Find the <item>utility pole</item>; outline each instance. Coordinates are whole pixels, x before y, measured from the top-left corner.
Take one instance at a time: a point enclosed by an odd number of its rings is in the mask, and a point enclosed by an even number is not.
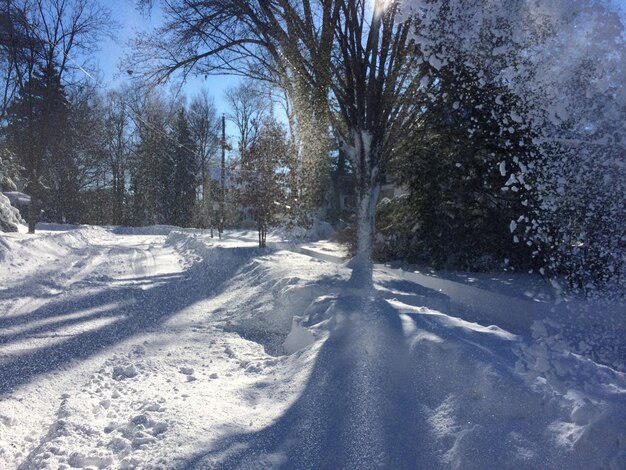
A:
[[[225,165],[226,145],[225,122],[225,116],[223,113],[222,118],[222,137],[221,174],[221,183],[220,206],[220,211],[218,228],[219,238],[221,239],[224,230],[225,212]]]
[[[209,228],[211,238],[213,238],[213,214],[211,196],[210,174],[209,176],[210,167],[207,163],[207,156],[202,154],[201,163],[202,191],[202,209],[203,217],[207,218],[206,227],[203,220],[200,227],[204,228]]]
[[[212,179],[210,182],[210,176],[207,171],[207,173],[204,177],[204,186],[203,191],[204,209],[206,212],[208,219],[208,223],[210,230],[210,237],[214,239],[214,215],[213,202],[211,197],[212,185]]]

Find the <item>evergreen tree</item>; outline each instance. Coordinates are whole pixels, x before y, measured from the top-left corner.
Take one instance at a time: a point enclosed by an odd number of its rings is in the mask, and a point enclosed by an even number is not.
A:
[[[127,178],[129,169],[131,142],[131,126],[128,109],[128,105],[123,94],[117,91],[112,91],[107,94],[103,111],[103,128],[101,144],[104,155],[103,164],[110,183],[110,189],[112,197],[112,218],[110,222],[114,224],[123,224],[126,220]]]
[[[39,218],[40,201],[45,198],[44,185],[52,181],[57,183],[53,190],[57,193],[56,198],[48,193],[48,200],[43,201],[46,207],[59,208],[58,195],[68,188],[64,183],[63,173],[70,174],[74,169],[63,165],[68,163],[64,154],[64,148],[68,126],[69,104],[58,73],[52,65],[39,68],[25,85],[14,102],[9,106],[7,114],[9,125],[9,142],[24,168],[27,181],[26,191],[31,197],[31,204],[28,218],[29,232],[34,234],[35,226]]]
[[[513,97],[501,86],[479,79],[474,72],[462,68],[462,62],[433,72],[430,84],[424,83],[425,102],[421,113],[415,117],[415,131],[399,141],[394,149],[391,171],[394,181],[409,188],[409,195],[384,208],[380,226],[388,240],[387,253],[378,251],[385,257],[404,257],[415,261],[428,262],[437,267],[472,269],[485,269],[497,267],[507,259],[518,267],[525,267],[531,258],[527,246],[515,243],[510,231],[510,221],[524,211],[521,188],[510,185],[501,169],[513,166],[514,162],[527,159],[533,137],[520,124],[512,121],[503,122],[501,116],[510,114]]]
[[[131,218],[134,225],[146,225],[166,223],[167,210],[165,204],[172,199],[168,194],[172,186],[172,179],[173,170],[163,169],[164,165],[169,164],[168,158],[170,158],[169,143],[167,136],[167,115],[164,104],[153,97],[148,97],[148,101],[141,108],[132,112],[136,120],[138,142],[133,153],[131,175],[132,211]]]
[[[206,90],[202,90],[199,94],[193,97],[189,107],[189,123],[199,161],[198,198],[202,200],[197,204],[194,220],[194,225],[201,228],[211,228],[211,235],[217,219],[213,211],[213,201],[217,201],[220,197],[212,197],[218,185],[214,180],[214,171],[217,167],[216,155],[220,142],[218,134],[221,130],[221,121],[218,117],[214,102]]]
[[[188,228],[192,222],[194,206],[196,202],[196,192],[198,163],[196,159],[195,146],[186,113],[184,109],[179,110],[173,133],[173,151],[170,165],[163,166],[166,172],[164,176],[170,180],[171,189],[168,193],[171,195],[170,206],[171,221],[175,225]]]
[[[556,284],[564,277],[572,288],[587,295],[623,295],[626,290],[626,248],[624,227],[626,223],[626,167],[623,163],[626,138],[626,96],[623,92],[626,67],[623,17],[612,2],[585,0],[557,0],[550,2],[549,8],[534,8],[529,2],[473,0],[434,0],[427,2],[407,0],[407,8],[417,7],[420,20],[414,36],[425,61],[440,68],[450,64],[460,64],[476,72],[487,71],[487,77],[478,76],[480,81],[490,80],[508,90],[516,99],[514,107],[496,117],[506,128],[507,122],[523,125],[532,136],[532,147],[525,143],[527,162],[521,158],[503,166],[502,170],[508,191],[526,192],[526,207],[510,221],[511,234],[532,247],[532,257],[543,267],[542,272]]]

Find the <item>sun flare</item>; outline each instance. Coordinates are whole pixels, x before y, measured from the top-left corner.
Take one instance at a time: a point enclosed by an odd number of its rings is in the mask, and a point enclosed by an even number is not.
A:
[[[386,11],[389,6],[395,1],[393,0],[371,0],[373,4],[374,11],[376,14],[380,14]]]

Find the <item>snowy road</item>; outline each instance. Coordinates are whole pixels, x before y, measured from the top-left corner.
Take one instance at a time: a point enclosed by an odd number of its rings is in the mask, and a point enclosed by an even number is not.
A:
[[[256,381],[258,372],[277,361],[256,344],[216,328],[209,313],[223,306],[228,298],[215,299],[238,265],[221,266],[213,277],[207,269],[195,270],[171,247],[164,246],[165,236],[117,235],[99,228],[72,232],[44,232],[25,244],[14,244],[5,262],[10,269],[3,271],[0,297],[0,468],[60,468],[63,464],[73,467],[124,468],[167,466],[178,453],[185,456],[185,443],[202,441],[203,435],[216,435],[216,429],[243,426],[250,427],[265,411],[255,411],[240,393]],[[248,363],[256,364],[252,372],[245,370]]]
[[[376,290],[369,292],[354,291],[346,284],[350,272],[340,264],[341,250],[328,244],[307,245],[293,252],[280,245],[262,252],[241,234],[219,242],[198,231],[140,230],[60,227],[31,236],[0,235],[0,456],[0,469],[108,468],[112,469],[299,468],[598,468],[617,469],[626,461],[625,405],[626,378],[623,373],[569,352],[560,337],[549,336],[550,324],[531,325],[532,335],[508,330],[488,322],[463,319],[463,306],[472,303],[479,318],[506,318],[503,295],[481,310],[476,291],[488,296],[488,291],[382,267],[376,270]],[[504,326],[529,323],[511,318]]]

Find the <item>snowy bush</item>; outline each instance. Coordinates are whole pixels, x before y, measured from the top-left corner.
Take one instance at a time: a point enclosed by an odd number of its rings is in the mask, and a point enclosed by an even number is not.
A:
[[[423,248],[420,244],[417,235],[420,225],[415,219],[415,215],[406,196],[392,199],[384,198],[377,206],[377,220],[378,234],[374,248],[374,258],[381,261],[397,260],[401,259],[410,262],[418,262],[423,261]]]
[[[11,205],[9,199],[4,195],[0,193],[0,231],[7,232],[18,232],[18,224],[22,224],[24,223],[20,216],[19,211]]]
[[[285,239],[307,241],[312,241],[325,240],[333,238],[335,234],[333,227],[329,223],[319,219],[318,217],[313,217],[311,221],[307,224],[300,220],[285,217],[277,227],[273,230],[273,234]]]
[[[6,149],[0,149],[0,191],[13,191],[17,190],[16,180],[19,176],[20,172],[22,169],[16,162],[15,155]]]
[[[16,159],[14,154],[3,147],[0,151],[0,191],[17,191],[17,186],[16,181],[19,177],[22,168],[16,163]],[[18,224],[24,223],[18,210],[12,206],[8,198],[4,195],[0,193],[0,231],[9,232],[18,232]]]

